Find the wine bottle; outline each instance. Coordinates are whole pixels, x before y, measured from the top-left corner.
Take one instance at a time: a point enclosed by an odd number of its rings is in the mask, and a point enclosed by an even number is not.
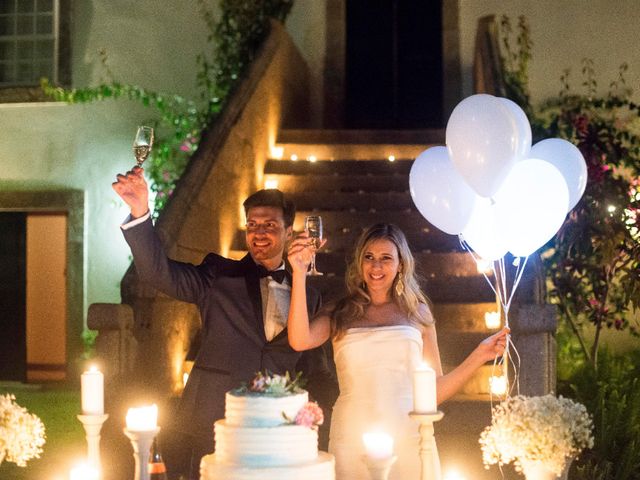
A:
[[[154,439],[151,449],[150,453],[149,466],[149,480],[167,480],[167,476],[166,469],[158,444],[157,439]]]

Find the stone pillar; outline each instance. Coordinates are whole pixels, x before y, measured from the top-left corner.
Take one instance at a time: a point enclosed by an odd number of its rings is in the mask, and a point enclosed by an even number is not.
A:
[[[538,304],[520,304],[512,307],[508,317],[512,332],[512,338],[521,360],[519,367],[519,393],[530,396],[547,394],[555,391],[556,381],[556,347],[555,334],[557,326],[557,319],[554,305]],[[515,362],[517,356],[512,352]]]
[[[137,342],[133,334],[134,317],[132,308],[126,304],[117,304],[95,303],[90,305],[88,312],[87,323],[89,329],[98,330],[98,336],[96,340],[96,350],[97,356],[104,364],[105,380],[109,383],[130,373],[133,367],[137,349]]]

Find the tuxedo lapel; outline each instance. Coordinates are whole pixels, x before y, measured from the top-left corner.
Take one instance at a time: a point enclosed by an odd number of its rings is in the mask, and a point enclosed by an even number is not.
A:
[[[254,315],[253,321],[256,331],[262,340],[266,341],[264,326],[261,294],[260,285],[260,279],[258,273],[257,266],[250,255],[248,253],[242,260],[246,288],[251,302]]]

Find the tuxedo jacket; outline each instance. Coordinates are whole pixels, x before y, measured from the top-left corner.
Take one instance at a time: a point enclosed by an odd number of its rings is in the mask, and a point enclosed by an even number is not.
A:
[[[330,408],[337,392],[337,385],[326,354],[326,345],[306,352],[296,352],[289,346],[286,328],[270,341],[265,338],[259,275],[256,264],[249,254],[239,261],[212,254],[207,255],[199,266],[175,261],[167,257],[150,219],[123,232],[132,252],[135,266],[140,279],[166,294],[179,300],[196,304],[202,318],[201,344],[181,400],[179,411],[173,422],[173,428],[198,436],[213,437],[213,422],[224,417],[225,393],[249,381],[256,372],[267,369],[274,373],[296,372],[301,370],[308,381],[307,387],[311,397],[317,399],[324,409]],[[315,289],[307,288],[307,302],[310,319],[320,306],[320,295]]]

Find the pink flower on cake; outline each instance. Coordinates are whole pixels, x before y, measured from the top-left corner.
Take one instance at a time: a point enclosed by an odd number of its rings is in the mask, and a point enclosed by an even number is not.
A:
[[[323,424],[324,418],[323,411],[316,402],[307,402],[303,408],[298,412],[294,421],[295,424],[311,428]]]

